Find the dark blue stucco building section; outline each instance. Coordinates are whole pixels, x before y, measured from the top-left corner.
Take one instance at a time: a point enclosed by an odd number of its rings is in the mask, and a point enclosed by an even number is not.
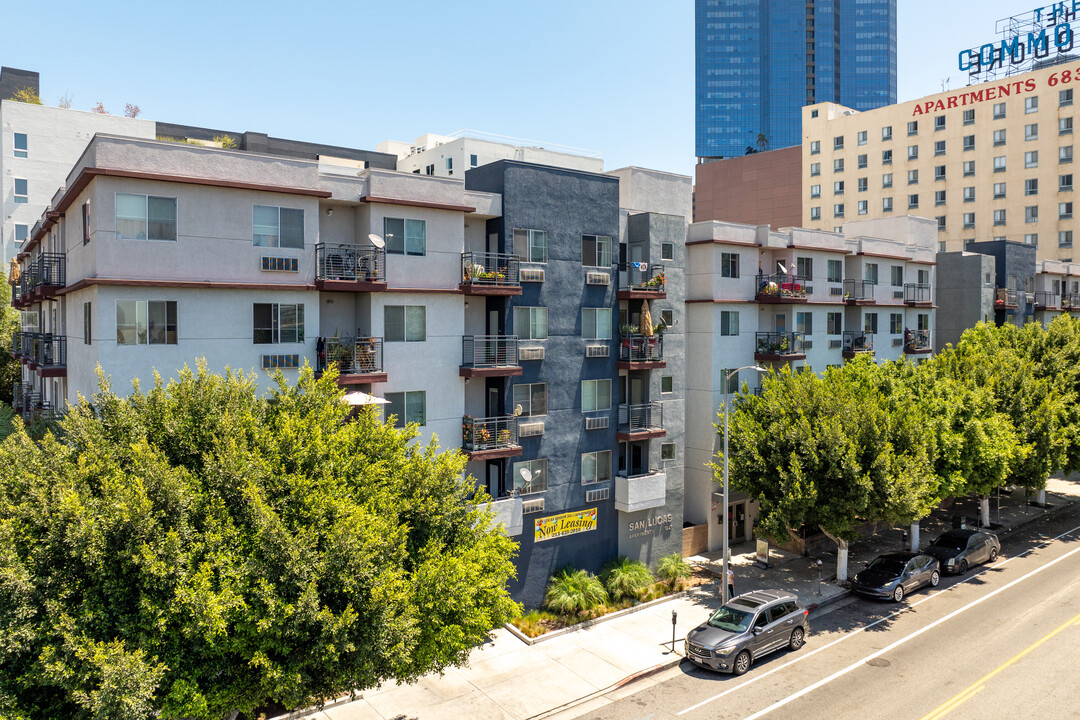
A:
[[[993,241],[974,242],[966,244],[964,250],[995,257],[995,288],[1017,290],[1017,305],[1015,309],[995,306],[995,321],[998,325],[1008,322],[1021,325],[1028,321],[1025,316],[1034,315],[1033,296],[1023,291],[1035,289],[1028,283],[1033,283],[1036,272],[1036,246],[1007,241],[997,240]]]
[[[610,345],[609,357],[587,359],[582,331],[582,308],[611,308],[612,316],[611,336],[615,336],[618,313],[616,298],[617,271],[611,266],[611,285],[588,285],[582,259],[582,235],[597,235],[611,237],[613,262],[617,262],[619,235],[619,180],[611,176],[511,161],[500,161],[466,172],[466,189],[502,194],[502,218],[488,223],[487,232],[497,234],[499,252],[513,253],[513,229],[544,230],[548,235],[544,282],[523,282],[523,295],[509,298],[505,309],[504,332],[515,335],[513,307],[540,306],[547,307],[547,339],[543,341],[545,360],[523,362],[523,375],[512,379],[504,395],[506,413],[512,413],[512,384],[546,382],[548,399],[547,412],[542,435],[520,439],[524,454],[510,463],[544,457],[549,461],[543,512],[526,515],[517,559],[518,577],[509,585],[513,597],[529,607],[540,606],[549,575],[566,564],[596,572],[618,552],[618,520],[614,505],[614,481],[582,486],[581,465],[582,453],[616,449],[617,391],[616,340],[594,341]],[[537,518],[596,507],[597,521],[595,530],[537,542],[533,525]],[[607,428],[586,431],[581,394],[582,380],[611,379],[612,399]],[[607,488],[611,490],[608,500],[586,503],[586,491]]]

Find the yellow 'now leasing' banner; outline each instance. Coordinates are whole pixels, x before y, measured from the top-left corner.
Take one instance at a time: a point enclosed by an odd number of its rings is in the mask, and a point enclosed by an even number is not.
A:
[[[595,530],[597,526],[597,508],[594,508],[535,519],[535,542],[539,542],[578,533]]]

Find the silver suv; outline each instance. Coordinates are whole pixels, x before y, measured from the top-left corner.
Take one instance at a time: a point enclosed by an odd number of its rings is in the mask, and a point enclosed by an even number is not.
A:
[[[685,643],[685,655],[696,664],[709,669],[741,675],[748,670],[752,662],[774,651],[786,647],[796,651],[802,646],[809,631],[808,611],[799,606],[796,596],[779,590],[760,590],[735,597],[713,614],[709,620],[688,633]]]

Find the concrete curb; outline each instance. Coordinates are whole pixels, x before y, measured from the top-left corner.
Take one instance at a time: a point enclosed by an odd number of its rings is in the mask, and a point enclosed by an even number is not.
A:
[[[624,686],[647,678],[679,665],[685,658],[675,650],[675,658],[630,675],[611,685],[582,697],[568,702],[560,706],[529,717],[525,720],[543,720],[550,718],[584,703],[618,689]]]

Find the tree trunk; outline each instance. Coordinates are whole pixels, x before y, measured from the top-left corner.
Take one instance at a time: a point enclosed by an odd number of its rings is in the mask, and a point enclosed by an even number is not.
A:
[[[1041,507],[1045,507],[1046,503],[1046,491],[1047,490],[1043,489],[1038,492],[1036,503]]]
[[[987,528],[990,526],[990,505],[988,496],[980,496],[980,527]]]
[[[909,533],[910,539],[910,550],[913,552],[918,552],[920,547],[920,522],[917,520],[911,524]]]
[[[848,576],[848,541],[842,539],[829,533],[829,532],[819,526],[823,533],[833,541],[837,545],[838,551],[837,555],[836,582],[839,585],[847,582]]]

